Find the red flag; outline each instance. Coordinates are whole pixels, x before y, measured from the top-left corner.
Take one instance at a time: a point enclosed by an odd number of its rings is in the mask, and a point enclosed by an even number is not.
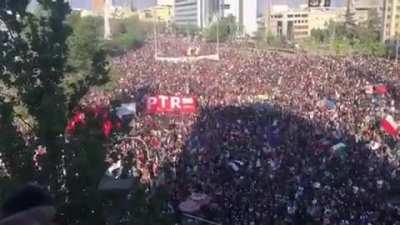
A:
[[[66,129],[66,133],[71,134],[73,134],[75,132],[76,126],[76,122],[74,120],[70,120],[72,121],[68,122]]]
[[[388,93],[388,89],[387,89],[386,85],[377,85],[373,88],[376,89],[373,91],[377,94],[381,94],[384,95]]]
[[[85,118],[86,118],[84,113],[82,112],[78,112],[74,115],[73,120],[77,125],[80,124],[84,124],[85,122]]]
[[[389,115],[382,119],[380,124],[382,129],[386,131],[388,134],[393,136],[397,135],[398,131],[398,126],[396,122],[394,120],[392,116]]]
[[[107,138],[110,136],[112,129],[112,123],[108,118],[103,124],[103,130],[102,128],[104,136]]]

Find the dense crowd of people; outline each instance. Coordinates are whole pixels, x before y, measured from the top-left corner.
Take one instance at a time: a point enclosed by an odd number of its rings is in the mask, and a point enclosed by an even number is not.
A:
[[[211,197],[210,203],[198,214],[225,224],[325,224],[399,224],[400,210],[390,200],[390,193],[395,189],[400,170],[400,143],[398,134],[389,134],[382,129],[380,121],[388,115],[399,120],[400,66],[384,59],[363,57],[348,57],[314,56],[301,54],[293,55],[269,52],[243,51],[222,47],[220,61],[207,60],[188,63],[173,64],[154,60],[154,45],[150,43],[113,60],[113,64],[123,74],[112,94],[93,92],[83,100],[88,105],[95,101],[106,105],[116,101],[137,103],[137,115],[127,122],[125,138],[110,146],[108,160],[111,165],[122,159],[124,165],[133,166],[132,174],[140,179],[143,183],[165,187],[171,193],[171,200],[176,206],[193,193],[204,193]],[[146,96],[160,95],[196,96],[199,107],[197,114],[149,115],[145,113]],[[190,47],[191,43],[173,39],[164,42],[160,39],[158,45],[160,52],[174,56],[182,54],[182,49]]]

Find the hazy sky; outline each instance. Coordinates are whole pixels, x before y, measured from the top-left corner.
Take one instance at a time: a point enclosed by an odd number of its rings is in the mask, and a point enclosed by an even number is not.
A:
[[[72,7],[75,8],[80,8],[89,9],[91,6],[91,0],[71,0],[72,2]],[[138,9],[146,8],[155,4],[156,2],[156,0],[133,0],[133,1]],[[117,4],[117,5],[122,2],[124,2],[124,0],[113,0],[113,2]]]
[[[305,4],[307,0],[272,0],[273,5],[274,4],[287,4],[293,7],[299,6],[301,4]],[[71,0],[73,8],[77,8],[90,9],[91,5],[91,0]],[[155,4],[156,0],[133,0],[136,4],[139,9],[145,8]],[[332,0],[333,7],[334,6],[343,6],[345,1],[346,0]],[[124,0],[122,0],[115,0],[113,1],[120,2]]]

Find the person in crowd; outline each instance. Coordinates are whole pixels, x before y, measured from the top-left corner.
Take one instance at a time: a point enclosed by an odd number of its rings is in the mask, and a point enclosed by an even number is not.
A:
[[[137,102],[138,110],[131,132],[126,135],[137,138],[124,139],[111,146],[108,154],[119,154],[122,160],[127,157],[133,158],[142,182],[167,186],[173,203],[183,201],[192,193],[204,193],[211,197],[210,216],[224,224],[361,224],[395,224],[399,219],[399,209],[386,201],[385,193],[393,189],[399,173],[400,134],[390,135],[380,125],[380,121],[388,115],[400,120],[399,103],[399,87],[395,85],[400,79],[400,66],[386,59],[362,57],[344,57],[296,55],[268,52],[242,51],[221,45],[220,61],[203,60],[194,62],[174,64],[155,60],[153,47],[150,43],[139,49],[113,59],[113,63],[124,76],[119,79],[117,88],[110,94],[94,90],[82,100],[82,105],[109,105],[114,98]],[[199,108],[197,113],[185,115],[146,115],[145,110],[145,96],[159,95],[196,96]],[[163,37],[159,45],[159,56],[168,57],[184,56],[185,50],[191,46],[198,46],[198,55],[215,54],[215,46]],[[162,182],[156,180],[162,178]]]

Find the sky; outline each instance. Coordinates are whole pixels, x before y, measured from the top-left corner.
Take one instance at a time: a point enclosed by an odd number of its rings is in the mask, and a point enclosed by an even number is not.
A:
[[[91,0],[71,0],[73,9],[74,8],[77,8],[90,9],[91,5]],[[148,7],[154,5],[156,2],[156,0],[133,0],[135,6],[139,9],[147,8]],[[126,1],[122,0],[113,0],[114,3],[118,5]]]
[[[273,5],[274,4],[287,4],[292,7],[296,7],[302,4],[306,4],[306,0],[272,0]],[[91,0],[71,0],[73,9],[74,8],[89,9],[91,8]],[[153,5],[156,3],[156,0],[133,0],[138,9],[142,9]],[[344,6],[344,4],[345,0],[332,0],[332,5],[337,7],[338,6]],[[118,2],[122,2],[125,0],[112,0],[118,3]]]

